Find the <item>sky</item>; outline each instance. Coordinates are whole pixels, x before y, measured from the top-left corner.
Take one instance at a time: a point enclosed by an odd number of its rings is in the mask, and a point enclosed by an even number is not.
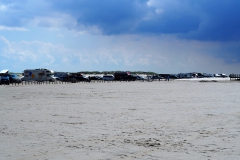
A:
[[[173,74],[190,72],[211,73],[240,74],[240,0],[234,0],[146,0],[49,0],[0,0],[0,70],[7,69],[11,72],[19,73],[26,69],[47,68],[56,71],[68,72],[91,71],[150,71],[158,73],[169,73]]]

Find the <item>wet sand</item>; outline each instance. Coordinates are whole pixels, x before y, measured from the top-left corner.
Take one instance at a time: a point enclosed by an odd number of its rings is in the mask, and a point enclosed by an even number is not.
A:
[[[162,159],[166,160],[179,159],[240,159],[240,82],[236,81],[230,82],[210,82],[204,83],[193,81],[156,81],[154,82],[136,82],[90,83],[34,85],[4,86],[0,86],[0,160],[53,159],[84,159],[88,160],[109,159],[152,159],[157,160]]]

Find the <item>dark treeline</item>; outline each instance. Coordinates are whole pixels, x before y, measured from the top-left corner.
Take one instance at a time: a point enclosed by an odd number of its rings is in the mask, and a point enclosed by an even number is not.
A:
[[[119,72],[117,71],[101,71],[103,72],[95,71],[81,71],[77,73],[90,74],[114,74],[115,72]],[[149,72],[139,71],[128,71],[132,74],[139,74],[154,75],[158,73],[147,71]],[[72,73],[74,72],[69,72]]]

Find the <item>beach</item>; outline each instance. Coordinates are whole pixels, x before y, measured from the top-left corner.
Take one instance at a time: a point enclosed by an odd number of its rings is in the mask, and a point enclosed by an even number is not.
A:
[[[0,160],[20,160],[47,159],[51,160],[68,159],[100,160],[123,159],[139,159],[168,160],[177,159],[181,160],[192,159],[215,159],[220,160],[226,159],[237,160],[240,156],[240,85],[239,81],[197,82],[199,81],[175,81],[133,82],[80,83],[58,84],[30,85],[18,85],[0,86]]]

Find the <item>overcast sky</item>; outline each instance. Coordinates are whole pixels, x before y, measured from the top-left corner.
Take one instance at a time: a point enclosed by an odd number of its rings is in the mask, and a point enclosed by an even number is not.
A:
[[[133,71],[150,71],[161,73],[197,72],[212,73],[240,73],[240,0],[123,0],[0,0],[0,70],[4,69],[8,69],[12,72],[21,72],[25,69],[48,68],[57,71],[67,71],[71,72],[84,71],[110,71],[114,70]]]

